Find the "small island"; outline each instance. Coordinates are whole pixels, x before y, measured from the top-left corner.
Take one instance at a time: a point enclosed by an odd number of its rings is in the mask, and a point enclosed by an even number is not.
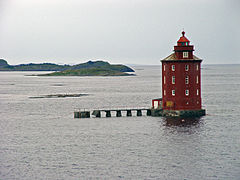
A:
[[[75,65],[61,65],[50,63],[35,64],[31,63],[30,64],[10,65],[5,60],[1,59],[0,60],[0,71],[56,71],[56,72],[45,74],[41,74],[37,76],[132,76],[136,74],[129,74],[129,72],[134,72],[134,70],[127,66],[123,65],[113,65],[107,62],[103,61],[88,61],[88,62]]]

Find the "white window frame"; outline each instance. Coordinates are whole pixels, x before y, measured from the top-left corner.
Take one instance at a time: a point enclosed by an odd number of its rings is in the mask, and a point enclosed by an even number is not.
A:
[[[200,83],[199,82],[199,79],[197,75],[196,77],[196,84]]]
[[[189,96],[189,90],[187,88],[185,91],[185,95],[188,96]]]
[[[170,66],[172,67],[172,71],[175,71],[175,65]]]
[[[163,70],[165,71],[166,70],[165,63],[163,66]]]
[[[185,65],[185,71],[189,71],[189,65]]]
[[[199,69],[199,65],[197,63],[196,68],[197,72]]]
[[[172,90],[172,96],[175,96],[175,90]]]
[[[189,54],[188,52],[183,52],[183,58],[188,58]]]
[[[164,84],[166,84],[166,77],[164,75]]]
[[[189,76],[186,76],[185,79],[185,84],[189,84]]]
[[[197,93],[196,93],[198,97],[199,93],[199,89],[197,89]]]
[[[176,80],[175,76],[172,76],[172,84],[175,84],[175,78]]]
[[[164,96],[166,96],[166,90],[164,90]]]

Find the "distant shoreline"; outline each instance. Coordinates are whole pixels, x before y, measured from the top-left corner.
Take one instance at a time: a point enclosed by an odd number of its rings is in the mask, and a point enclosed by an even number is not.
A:
[[[61,65],[50,63],[46,63],[36,64],[32,63],[28,64],[22,64],[14,66],[8,64],[6,60],[0,59],[0,71],[21,71],[25,72],[30,71],[53,71],[52,73],[36,75],[39,76],[133,76],[136,74],[130,74],[127,72],[135,72],[133,69],[125,65],[120,64],[114,65],[104,61],[88,61],[88,62],[75,65]]]

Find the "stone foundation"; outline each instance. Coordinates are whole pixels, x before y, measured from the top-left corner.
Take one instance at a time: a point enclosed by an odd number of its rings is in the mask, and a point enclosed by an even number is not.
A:
[[[201,109],[199,110],[164,110],[163,112],[163,116],[170,117],[198,117],[206,115],[206,113],[205,109]]]
[[[174,117],[198,117],[206,115],[206,113],[205,109],[195,110],[171,110],[155,109],[151,109],[151,112],[152,116],[158,117],[157,116]]]

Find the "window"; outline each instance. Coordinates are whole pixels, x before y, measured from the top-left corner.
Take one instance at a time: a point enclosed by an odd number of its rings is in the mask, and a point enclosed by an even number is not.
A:
[[[188,52],[183,52],[183,58],[188,58]]]
[[[196,83],[198,84],[199,83],[198,76],[196,76]]]
[[[185,95],[188,96],[189,96],[189,90],[185,90]]]
[[[199,90],[197,88],[197,93],[195,94],[199,95]]]
[[[164,84],[166,84],[166,77],[164,75]]]
[[[189,65],[185,65],[185,71],[188,71],[189,69]]]
[[[175,96],[175,90],[172,90],[172,96]]]
[[[172,76],[172,84],[175,84],[175,76]]]
[[[164,96],[166,96],[166,90],[164,90]]]
[[[165,65],[163,65],[163,69],[165,72]]]
[[[185,84],[189,84],[189,76],[186,76],[185,80]]]
[[[175,71],[175,65],[172,65],[172,71]]]
[[[197,63],[196,68],[197,72],[199,69],[199,65]]]
[[[188,42],[186,42],[186,46],[188,46]]]

